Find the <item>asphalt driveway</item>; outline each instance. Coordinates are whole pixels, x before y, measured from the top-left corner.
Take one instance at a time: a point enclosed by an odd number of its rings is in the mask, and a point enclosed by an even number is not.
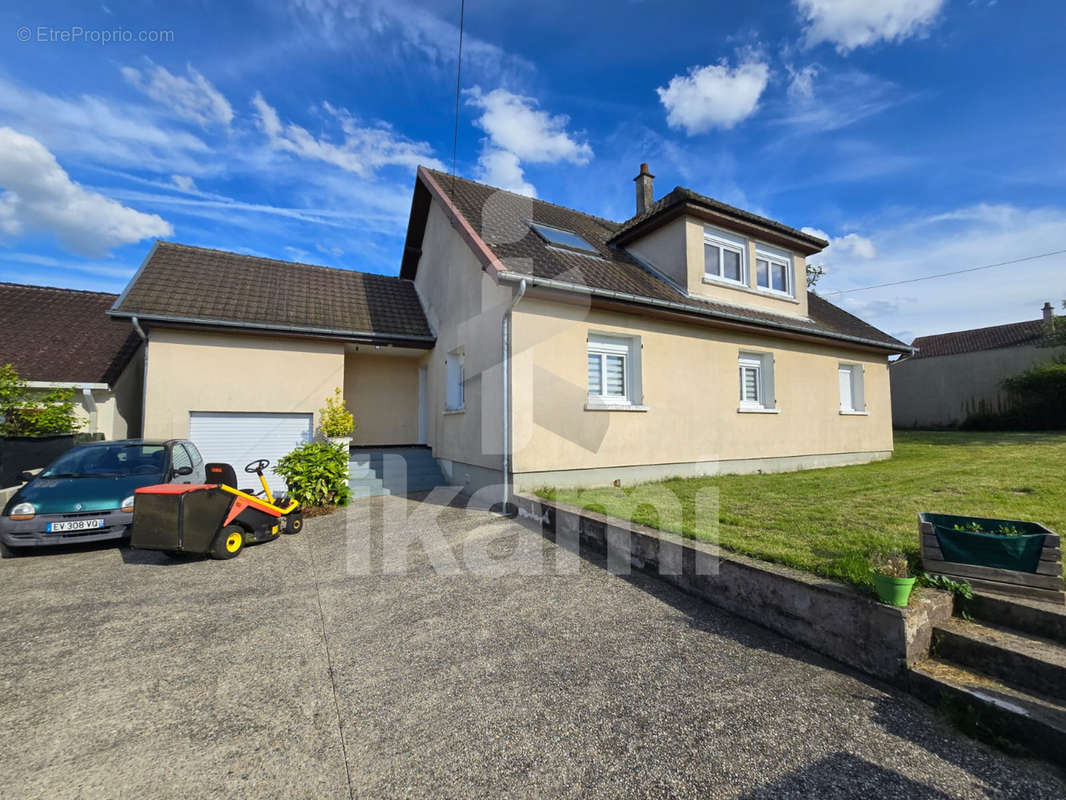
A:
[[[1005,756],[961,735],[918,702],[851,673],[773,633],[714,609],[650,578],[611,576],[596,559],[576,559],[522,525],[477,511],[434,505],[418,510],[411,501],[390,497],[359,501],[346,513],[311,521],[302,535],[249,549],[234,561],[174,560],[160,554],[106,546],[0,562],[0,747],[0,796],[5,798],[232,797],[616,797],[1063,797],[1066,787],[1048,767]],[[381,546],[382,524],[418,511],[408,531],[439,530],[441,538],[406,552],[407,571],[400,575],[398,549]]]

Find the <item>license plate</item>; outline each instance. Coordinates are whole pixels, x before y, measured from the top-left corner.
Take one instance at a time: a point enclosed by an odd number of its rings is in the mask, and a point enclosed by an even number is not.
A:
[[[69,532],[90,530],[104,527],[104,519],[85,519],[83,520],[76,520],[48,523],[46,527],[46,532]]]

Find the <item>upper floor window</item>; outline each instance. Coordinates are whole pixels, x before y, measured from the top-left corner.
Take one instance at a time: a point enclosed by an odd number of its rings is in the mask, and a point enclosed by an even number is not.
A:
[[[741,238],[732,236],[723,232],[706,230],[704,246],[705,258],[705,273],[706,277],[747,285],[746,254],[746,242]]]
[[[550,244],[581,251],[595,254],[599,251],[586,240],[575,232],[549,226],[539,223],[530,223],[531,228]]]
[[[756,253],[756,283],[758,287],[772,291],[792,295],[791,264],[791,257],[781,253],[759,249]]]

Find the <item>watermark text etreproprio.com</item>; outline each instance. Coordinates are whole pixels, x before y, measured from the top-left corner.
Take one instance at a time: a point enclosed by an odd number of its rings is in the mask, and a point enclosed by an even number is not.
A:
[[[150,43],[171,43],[175,41],[174,30],[162,30],[129,29],[124,27],[104,28],[93,28],[76,25],[68,26],[57,26],[45,25],[29,26],[23,25],[16,29],[16,41],[27,43],[83,43],[104,45],[115,44]]]

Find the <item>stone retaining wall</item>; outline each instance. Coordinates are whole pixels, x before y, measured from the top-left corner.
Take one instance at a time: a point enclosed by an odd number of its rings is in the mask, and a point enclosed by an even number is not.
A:
[[[574,550],[587,545],[607,554],[609,570],[625,574],[633,567],[658,575],[661,579],[730,612],[768,628],[842,662],[881,678],[899,679],[910,665],[928,656],[933,625],[952,616],[953,599],[949,592],[916,589],[908,608],[890,607],[848,586],[785,567],[718,550],[715,545],[687,539],[613,517],[520,493],[514,497],[521,518],[540,522],[542,530],[562,546]]]

